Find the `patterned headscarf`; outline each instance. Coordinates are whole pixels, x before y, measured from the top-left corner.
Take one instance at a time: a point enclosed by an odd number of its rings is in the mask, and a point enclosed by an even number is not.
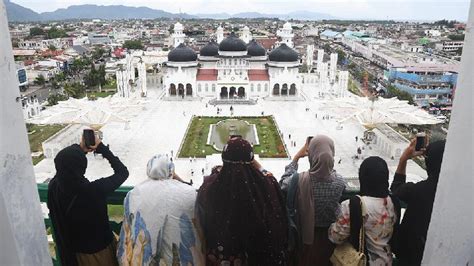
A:
[[[251,146],[246,140],[239,138],[229,140],[222,154],[223,166],[221,170],[206,178],[198,193],[198,204],[202,210],[201,222],[206,240],[208,265],[220,265],[224,261],[235,261],[239,260],[250,265],[279,265],[284,263],[286,258],[287,238],[287,222],[283,198],[277,182],[273,176],[265,176],[260,170],[255,168],[251,163],[253,159],[253,150]]]
[[[332,172],[333,174],[334,160],[335,152],[334,143],[332,139],[324,135],[318,135],[310,141],[308,148],[308,157],[310,165],[309,175],[313,179],[321,180],[325,180],[330,179]]]
[[[173,163],[168,156],[160,154],[156,155],[149,160],[147,166],[147,174],[150,179],[157,180],[161,180],[168,179],[172,178],[172,177],[174,170],[174,165]]]

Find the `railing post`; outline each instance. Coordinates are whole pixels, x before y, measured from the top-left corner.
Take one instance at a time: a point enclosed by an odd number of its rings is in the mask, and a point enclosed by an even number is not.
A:
[[[5,6],[3,1],[0,1],[0,123],[0,235],[0,265],[51,265],[51,258],[48,252],[48,247],[44,222],[39,200],[24,120],[22,112],[21,100],[19,92],[19,84],[16,74],[16,67],[14,62]]]
[[[473,118],[474,54],[474,1],[470,1],[470,7],[469,18],[467,23],[465,43],[461,61],[461,70],[455,97],[448,135],[439,179],[423,259],[422,265],[473,265],[474,244],[473,246],[474,237],[473,214],[474,216],[473,199]]]

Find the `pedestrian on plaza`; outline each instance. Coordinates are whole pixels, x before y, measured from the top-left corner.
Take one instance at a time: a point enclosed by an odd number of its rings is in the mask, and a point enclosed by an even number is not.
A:
[[[171,157],[173,157],[173,150],[171,150]]]
[[[58,248],[61,265],[117,265],[116,250],[116,241],[109,225],[106,199],[112,193],[128,178],[129,173],[125,165],[102,142],[96,135],[94,146],[87,146],[83,136],[80,144],[74,144],[61,150],[54,159],[56,173],[53,179],[49,182],[47,203],[55,237],[55,243]],[[90,182],[84,175],[88,164],[86,154],[94,151],[104,156],[109,162],[114,172],[113,175]]]
[[[202,175],[204,176],[205,169],[203,167],[202,170]]]
[[[291,134],[287,135],[289,136],[289,139],[291,139]]]
[[[355,136],[355,139],[357,143],[358,141],[358,136]]]

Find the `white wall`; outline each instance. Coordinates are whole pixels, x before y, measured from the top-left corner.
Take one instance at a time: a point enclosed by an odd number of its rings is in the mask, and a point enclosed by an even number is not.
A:
[[[0,161],[2,166],[0,172],[0,265],[51,265],[51,259],[48,250],[45,226],[41,209],[30,153],[25,124],[23,118],[21,102],[19,98],[18,81],[16,77],[16,68],[14,63],[4,2],[0,0],[0,83],[2,87],[0,91]]]
[[[434,204],[431,222],[428,232],[423,261],[423,265],[470,265],[474,263],[472,256],[474,252],[473,245],[474,235],[473,212],[473,179],[474,175],[473,160],[473,115],[474,111],[473,102],[474,70],[473,66],[474,62],[474,2],[471,1],[469,18],[466,33],[466,41],[461,63],[462,67],[459,78],[454,105],[441,172]]]

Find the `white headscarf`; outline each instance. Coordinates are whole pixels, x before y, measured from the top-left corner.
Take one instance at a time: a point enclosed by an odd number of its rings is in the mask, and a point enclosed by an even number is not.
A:
[[[147,174],[150,179],[157,180],[163,180],[172,178],[172,177],[174,170],[174,165],[167,155],[159,154],[153,157],[148,161],[147,168]]]

